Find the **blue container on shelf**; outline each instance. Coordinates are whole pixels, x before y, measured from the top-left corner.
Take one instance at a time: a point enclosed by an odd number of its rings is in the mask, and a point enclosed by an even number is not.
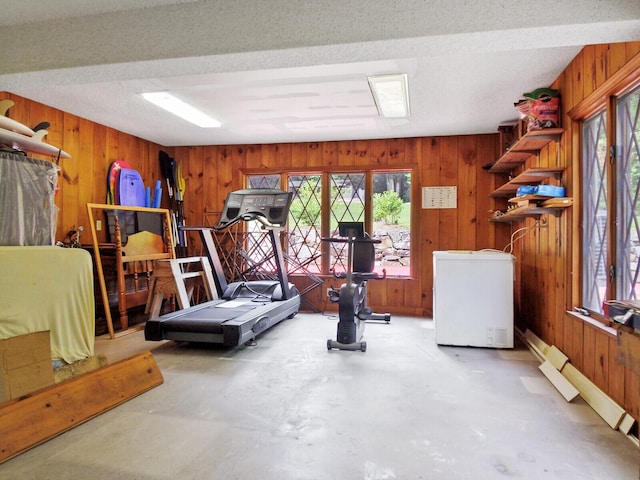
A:
[[[564,197],[566,192],[565,187],[549,185],[538,185],[535,190],[535,195],[554,197]]]
[[[522,196],[535,193],[537,187],[535,186],[527,185],[523,185],[519,187],[518,187],[516,192],[516,196]]]

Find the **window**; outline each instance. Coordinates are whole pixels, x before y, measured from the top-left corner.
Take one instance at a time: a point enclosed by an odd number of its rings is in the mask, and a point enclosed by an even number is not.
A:
[[[616,124],[617,134],[616,145],[617,187],[616,191],[617,203],[617,257],[616,262],[618,270],[616,277],[616,286],[617,298],[628,300],[638,300],[638,280],[640,253],[640,200],[639,196],[640,184],[640,110],[639,106],[640,94],[640,87],[634,91],[618,99],[617,104],[617,120]]]
[[[284,175],[288,190],[294,193],[287,230],[288,236],[287,255],[298,265],[302,265],[310,272],[328,274],[333,270],[340,271],[345,269],[346,252],[345,245],[322,242],[322,238],[337,235],[338,222],[364,222],[366,232],[381,242],[376,245],[376,271],[381,272],[384,268],[389,276],[410,276],[411,171],[406,170],[369,172],[323,172],[289,173]],[[247,175],[248,188],[262,188],[266,186],[280,188],[274,178],[280,179],[280,174],[265,175]]]
[[[582,303],[584,307],[594,311],[601,312],[601,306],[606,294],[608,269],[607,252],[607,229],[608,219],[607,196],[607,163],[606,114],[603,110],[583,123],[582,136],[583,173],[582,178],[583,192],[583,268]]]
[[[582,125],[582,180],[583,184],[582,237],[582,305],[595,312],[603,313],[602,302],[608,299],[635,300],[639,299],[640,230],[640,87],[616,98],[604,109],[585,120]],[[610,139],[607,135],[607,125],[615,119],[615,132]]]
[[[350,173],[346,174],[329,174],[330,192],[329,206],[330,218],[330,229],[329,236],[338,236],[338,222],[361,222],[366,225],[365,218],[365,177],[364,173]],[[342,271],[346,271],[348,262],[347,245],[339,243],[334,243],[330,245],[330,258],[331,268]],[[365,231],[369,230],[365,226]]]
[[[322,271],[322,247],[321,240],[322,236],[321,221],[322,189],[322,174],[292,175],[288,177],[289,190],[293,192],[293,199],[290,211],[288,227],[289,241],[288,250],[291,256],[300,264],[305,265],[308,270],[318,273]]]

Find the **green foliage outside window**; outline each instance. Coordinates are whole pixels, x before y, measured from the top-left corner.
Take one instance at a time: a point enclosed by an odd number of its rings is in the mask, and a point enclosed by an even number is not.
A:
[[[310,226],[315,225],[319,226],[321,206],[319,200],[314,191],[314,187],[309,183],[303,183],[297,191],[297,195],[293,200],[290,207],[290,215],[297,219],[301,225]]]
[[[402,200],[395,191],[386,191],[381,193],[375,193],[373,196],[373,215],[374,221],[382,221],[387,224],[398,224],[400,216],[402,213],[404,204]]]

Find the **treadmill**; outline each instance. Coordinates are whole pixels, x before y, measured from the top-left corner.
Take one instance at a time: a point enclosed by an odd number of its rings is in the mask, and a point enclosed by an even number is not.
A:
[[[227,196],[219,222],[215,227],[182,227],[182,230],[198,231],[207,256],[212,266],[218,299],[210,301],[147,320],[144,332],[146,341],[170,340],[221,344],[230,347],[255,343],[256,336],[283,320],[294,316],[300,309],[300,295],[297,288],[288,281],[281,243],[277,234],[286,222],[293,193],[275,189],[246,189],[233,192]],[[215,245],[212,232],[224,230],[242,221],[248,222],[258,220],[266,230],[272,246],[277,273],[277,280],[236,281],[228,284]]]

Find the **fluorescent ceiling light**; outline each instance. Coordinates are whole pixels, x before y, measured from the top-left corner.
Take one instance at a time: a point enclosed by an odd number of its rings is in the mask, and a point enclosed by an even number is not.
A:
[[[182,118],[202,128],[217,128],[221,126],[221,122],[211,117],[167,92],[150,92],[141,94],[144,99],[166,110],[173,114]]]
[[[397,118],[409,117],[409,106],[408,83],[406,74],[391,74],[389,75],[381,75],[368,77],[369,84],[379,115],[384,117]]]

